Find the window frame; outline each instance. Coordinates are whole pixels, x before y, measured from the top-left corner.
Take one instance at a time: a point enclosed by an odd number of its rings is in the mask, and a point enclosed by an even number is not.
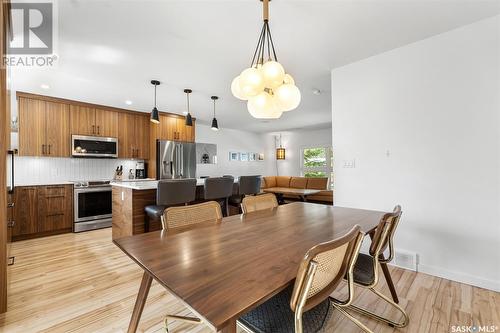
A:
[[[310,172],[324,172],[328,178],[328,189],[334,188],[333,187],[333,147],[328,144],[319,144],[317,145],[312,145],[304,146],[300,148],[300,170],[301,176],[305,176],[305,173]],[[326,153],[325,158],[327,162],[327,166],[304,167],[304,150],[309,149],[315,149],[320,148],[325,149]]]

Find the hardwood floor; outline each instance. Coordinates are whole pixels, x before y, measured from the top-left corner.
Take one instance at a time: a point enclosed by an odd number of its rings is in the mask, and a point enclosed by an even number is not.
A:
[[[0,316],[0,332],[126,332],[142,273],[138,266],[111,243],[111,228],[78,234],[67,234],[17,242],[12,244],[12,252],[17,258],[12,270],[8,312]],[[500,326],[500,293],[478,288],[423,274],[390,267],[402,303],[410,315],[410,323],[407,328],[398,330],[359,316],[365,324],[376,332],[451,332],[451,325],[487,325]],[[139,326],[139,332],[162,332],[162,320],[165,313],[185,315],[190,312],[154,281]],[[359,332],[356,326],[335,311],[327,324],[326,332]],[[391,310],[366,291],[359,288],[355,303],[391,315]],[[170,323],[170,332],[211,332],[206,326],[177,322]],[[387,287],[381,282],[382,291],[389,295]]]

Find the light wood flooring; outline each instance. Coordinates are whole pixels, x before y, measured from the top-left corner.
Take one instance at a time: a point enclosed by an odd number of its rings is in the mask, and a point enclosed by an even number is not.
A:
[[[13,243],[12,252],[16,257],[16,264],[12,266],[8,313],[0,315],[0,332],[126,332],[141,277],[141,269],[111,243],[111,229],[105,229],[86,233],[61,235]],[[423,274],[395,268],[390,268],[402,304],[409,313],[410,323],[407,328],[398,330],[362,317],[363,322],[376,332],[451,332],[451,325],[495,325],[500,327],[500,293],[478,288]],[[162,321],[164,313],[189,314],[186,309],[154,281],[139,327],[139,332],[162,332]],[[356,326],[335,311],[327,324],[326,332],[359,332]],[[357,289],[358,293],[355,303],[383,313],[390,311],[386,306],[364,291]],[[169,332],[211,332],[207,327],[172,321]],[[383,277],[380,289],[389,295]]]

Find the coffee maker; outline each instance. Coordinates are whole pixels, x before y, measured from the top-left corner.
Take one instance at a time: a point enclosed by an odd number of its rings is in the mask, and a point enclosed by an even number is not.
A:
[[[145,163],[142,161],[136,163],[135,174],[135,178],[138,179],[144,179],[146,178],[146,174]]]

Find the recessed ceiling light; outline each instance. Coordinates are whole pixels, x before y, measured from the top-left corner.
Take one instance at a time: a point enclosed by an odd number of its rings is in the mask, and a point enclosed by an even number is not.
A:
[[[125,104],[130,105],[132,105],[132,101],[128,100],[127,101],[126,99]]]
[[[315,89],[312,91],[314,95],[320,95],[322,93],[321,90],[317,89]]]
[[[50,89],[50,86],[47,84],[41,84],[40,88],[41,87],[43,89]]]

